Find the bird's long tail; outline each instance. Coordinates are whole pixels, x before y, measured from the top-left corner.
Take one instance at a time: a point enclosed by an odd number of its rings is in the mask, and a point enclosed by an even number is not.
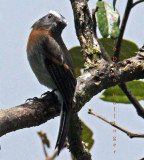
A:
[[[61,115],[60,126],[57,140],[55,148],[58,148],[58,154],[59,154],[65,142],[67,135],[69,127],[69,122],[70,118],[71,110],[67,110],[64,108],[69,108],[64,106],[66,105],[64,102],[62,109]],[[72,106],[68,107],[71,108],[71,107]]]

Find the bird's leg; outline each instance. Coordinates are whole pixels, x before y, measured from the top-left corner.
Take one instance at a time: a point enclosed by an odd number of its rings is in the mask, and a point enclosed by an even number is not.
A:
[[[42,94],[41,97],[41,98],[36,97],[32,98],[28,98],[26,101],[26,103],[30,101],[31,102],[40,102],[44,103],[44,102],[48,101],[52,94],[53,96],[54,92],[58,89],[55,89],[51,91],[48,91]]]
[[[52,91],[48,91],[42,94],[41,97],[44,97],[50,94],[50,93],[54,93],[57,89],[53,89]]]

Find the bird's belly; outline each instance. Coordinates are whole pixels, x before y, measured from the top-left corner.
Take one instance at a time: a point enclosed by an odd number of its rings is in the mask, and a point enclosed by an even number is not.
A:
[[[31,67],[36,76],[40,83],[46,86],[51,89],[55,89],[57,88],[50,75],[43,62],[40,57],[35,56],[37,55],[30,56],[32,55],[28,56],[28,59]]]

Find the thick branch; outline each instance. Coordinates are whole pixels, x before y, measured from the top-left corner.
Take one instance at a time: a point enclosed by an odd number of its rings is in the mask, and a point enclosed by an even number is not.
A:
[[[80,42],[84,58],[86,62],[86,65],[89,67],[93,66],[95,63],[95,59],[93,58],[94,54],[94,51],[96,52],[95,54],[100,54],[100,47],[97,40],[95,36],[94,28],[92,20],[88,6],[86,0],[70,0],[72,5],[74,16],[75,25],[76,31],[77,36]]]
[[[47,104],[38,102],[36,103],[27,103],[14,107],[10,109],[4,110],[0,110],[0,136],[2,136],[5,134],[19,129],[26,128],[39,125],[46,122],[46,121],[55,117],[59,115],[61,107],[59,103],[58,102],[57,98],[54,93],[49,95],[49,100]]]
[[[112,86],[123,83],[124,82],[131,81],[135,79],[140,79],[144,78],[144,52],[140,53],[139,52],[137,56],[136,56],[118,63],[117,64],[117,73],[118,74],[114,75],[115,68],[114,67],[115,64],[110,64],[107,62],[103,60],[98,61],[98,66],[90,70],[78,79],[78,83],[76,93],[76,103],[75,107],[77,111],[80,110],[83,105],[90,100],[93,96],[97,94],[103,90]],[[116,82],[113,82],[113,78],[114,80],[116,76]]]
[[[71,118],[70,123],[70,133],[69,131],[68,136],[69,144],[70,144],[69,148],[71,152],[75,157],[78,160],[91,160],[91,155],[88,150],[87,150],[82,142],[81,134],[82,135],[81,121],[80,121],[78,116],[77,113],[74,113]]]
[[[144,78],[144,52],[141,52],[136,56],[118,63],[118,67],[117,80],[116,82],[113,82],[113,78],[116,76],[112,73],[115,69],[113,64],[109,65],[109,63],[103,60],[100,60],[98,66],[92,69],[85,73],[77,79],[78,83],[75,94],[74,103],[74,111],[78,111],[83,107],[85,103],[89,101],[92,97],[100,92],[105,89],[123,82],[132,81],[132,80]],[[0,110],[0,136],[2,136],[7,133],[20,129],[39,125],[54,117],[58,116],[60,112],[60,106],[55,95],[52,94],[49,98],[49,100],[47,104],[39,103],[30,103],[32,104],[27,103],[7,110]]]
[[[110,121],[105,118],[101,116],[96,113],[94,113],[90,108],[88,113],[93,115],[104,121],[114,127],[120,130],[125,133],[131,138],[144,138],[144,134],[134,133],[127,130],[121,127],[114,122]]]

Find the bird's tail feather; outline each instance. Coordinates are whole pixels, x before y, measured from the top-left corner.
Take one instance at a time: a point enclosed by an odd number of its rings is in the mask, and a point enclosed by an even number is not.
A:
[[[69,126],[70,114],[71,112],[70,111],[66,111],[65,108],[65,106],[63,106],[61,115],[60,126],[57,140],[55,148],[58,148],[58,154],[59,154],[65,142],[68,131]]]

